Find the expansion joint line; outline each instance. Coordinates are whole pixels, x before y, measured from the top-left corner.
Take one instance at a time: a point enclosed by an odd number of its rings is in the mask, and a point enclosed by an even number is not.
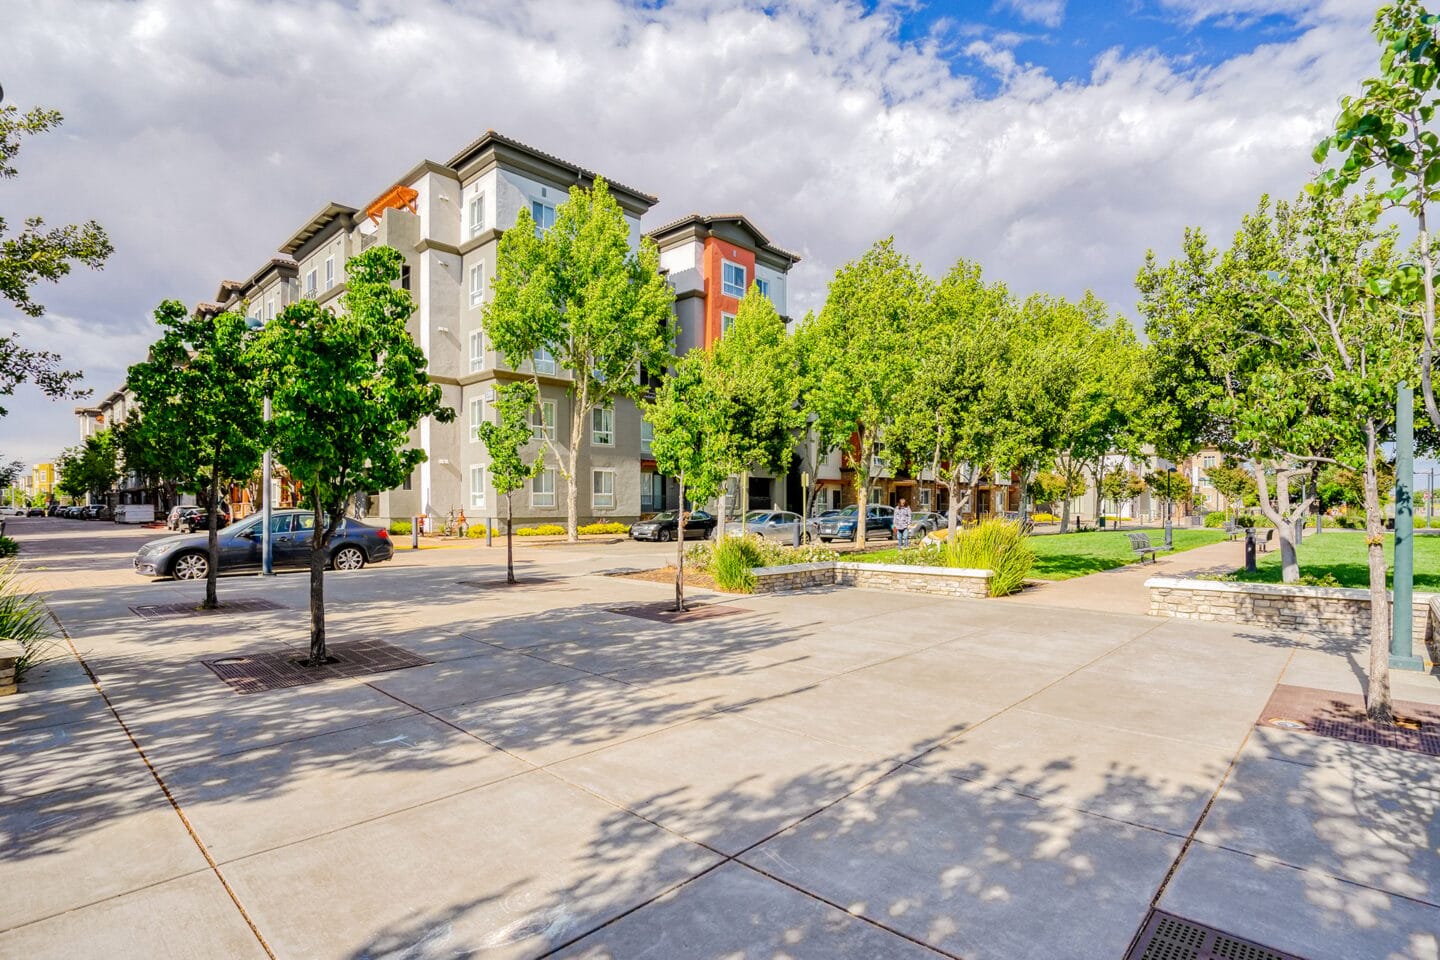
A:
[[[47,605],[47,610],[64,638],[73,655],[83,668],[90,681],[144,764],[218,881],[270,960],[278,960],[277,956],[223,874],[219,865],[197,833],[180,804],[122,717],[97,676],[76,646],[72,638],[59,618]]]

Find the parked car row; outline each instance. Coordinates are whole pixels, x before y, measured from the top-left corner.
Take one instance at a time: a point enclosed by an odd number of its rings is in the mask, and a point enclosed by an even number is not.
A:
[[[52,506],[43,511],[45,515],[67,519],[98,520],[110,520],[114,517],[108,504],[87,504],[89,505]]]
[[[46,516],[46,508],[40,507],[0,506],[0,517],[41,517]]]
[[[171,577],[182,580],[204,579],[209,573],[208,530],[160,538],[147,543],[138,550],[133,561],[135,573],[149,577]],[[392,559],[394,547],[387,530],[347,518],[337,528],[327,549],[326,563],[329,568],[340,571],[358,570],[366,565]],[[305,510],[280,510],[272,513],[270,530],[273,565],[277,568],[309,566],[314,532],[314,514]],[[218,532],[219,573],[258,569],[262,563],[263,515],[253,515],[227,526]]]
[[[857,508],[853,505],[841,510],[825,510],[805,521],[798,513],[780,510],[751,510],[741,519],[726,522],[724,529],[726,536],[746,533],[783,543],[793,543],[798,526],[807,540],[849,540],[854,538]],[[633,524],[629,532],[632,539],[667,542],[677,539],[678,511],[668,510]],[[704,511],[697,510],[686,513],[685,540],[714,539],[719,524],[716,517]],[[894,509],[885,505],[873,504],[869,506],[866,539],[889,538],[893,532]],[[917,512],[912,517],[912,537],[918,539],[945,527],[947,518],[934,512]]]
[[[202,506],[174,506],[167,515],[165,523],[166,529],[178,531],[194,532],[199,529],[208,529],[207,508]],[[223,528],[231,523],[232,516],[230,505],[222,503],[217,514],[217,528]]]

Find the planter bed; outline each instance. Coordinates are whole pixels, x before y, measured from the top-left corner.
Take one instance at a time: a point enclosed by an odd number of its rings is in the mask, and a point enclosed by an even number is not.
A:
[[[768,593],[835,585],[900,592],[975,598],[988,598],[991,570],[980,570],[844,561],[824,562],[752,569],[756,582],[753,593]]]

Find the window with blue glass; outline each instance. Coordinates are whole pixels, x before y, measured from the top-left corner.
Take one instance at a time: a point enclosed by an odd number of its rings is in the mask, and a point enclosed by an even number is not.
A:
[[[746,284],[746,269],[742,266],[726,261],[722,261],[722,294],[738,298],[744,296]]]

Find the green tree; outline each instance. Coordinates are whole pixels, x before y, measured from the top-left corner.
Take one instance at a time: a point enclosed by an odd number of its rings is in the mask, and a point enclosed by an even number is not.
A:
[[[1007,467],[1020,456],[1015,444],[1021,432],[1016,420],[1026,409],[1009,395],[1015,374],[1015,340],[1019,326],[1015,307],[1004,284],[984,282],[979,265],[959,260],[932,292],[924,326],[932,346],[922,352],[912,344],[896,347],[916,354],[913,373],[896,375],[902,378],[900,398],[894,407],[888,447],[910,463],[915,473],[927,470],[948,489],[948,530],[953,536],[963,506],[973,505],[973,493],[983,471],[1001,462]]]
[[[208,539],[206,564],[177,564],[177,574],[206,577],[205,609],[218,606],[217,585],[219,562],[218,515],[224,492],[234,482],[247,478],[259,465],[262,449],[257,440],[262,410],[255,384],[257,371],[245,317],[236,312],[190,314],[181,302],[168,299],[155,310],[155,319],[163,333],[150,349],[148,359],[129,368],[126,383],[142,413],[143,423],[120,434],[129,436],[132,451],[138,438],[149,451],[140,453],[146,471],[161,471],[180,488],[198,494],[206,506]]]
[[[34,318],[43,315],[44,307],[32,297],[32,287],[39,281],[57,282],[69,273],[75,262],[100,270],[113,249],[104,231],[96,222],[46,229],[43,218],[30,216],[19,233],[7,237],[7,222],[0,216],[0,299],[9,301],[23,313]],[[73,384],[82,374],[62,369],[58,354],[24,348],[14,333],[0,337],[0,396],[10,396],[19,384],[33,381],[49,398],[82,397],[89,391],[75,391]],[[24,137],[41,133],[57,127],[63,121],[59,112],[37,108],[21,114],[16,106],[0,106],[0,180],[13,179],[19,174],[14,162]],[[0,417],[7,411],[0,406]]]
[[[523,449],[533,438],[531,415],[536,408],[538,394],[535,385],[528,381],[514,381],[497,388],[496,421],[479,424],[479,434],[489,454],[491,478],[497,493],[506,499],[506,551],[507,583],[516,584],[513,566],[513,494],[538,473],[544,461],[538,456],[526,463]]]
[[[122,461],[127,472],[136,476],[148,487],[156,491],[159,503],[168,509],[176,500],[177,487],[172,459],[173,449],[168,445],[165,424],[160,420],[151,421],[138,406],[129,412],[125,421],[115,428]]]
[[[358,493],[398,487],[426,455],[409,446],[409,434],[426,416],[445,423],[454,419],[454,411],[441,404],[441,388],[429,381],[425,357],[406,329],[415,306],[408,293],[396,287],[403,258],[389,246],[375,246],[347,262],[347,289],[338,314],[307,299],[291,305],[262,331],[259,344],[260,382],[272,395],[272,418],[266,431],[277,458],[301,484],[302,494],[315,515],[310,560],[310,665],[326,663],[323,576],[328,549],[347,503]]]
[[[1122,467],[1116,466],[1106,471],[1101,478],[1099,489],[1105,500],[1110,501],[1112,507],[1118,511],[1118,505],[1124,499],[1126,491],[1129,487],[1129,473]]]
[[[557,207],[554,224],[540,236],[528,211],[522,209],[515,225],[501,237],[492,299],[485,309],[485,326],[492,342],[515,370],[527,367],[538,392],[542,383],[533,358],[547,355],[564,371],[570,402],[570,429],[566,443],[546,439],[566,483],[567,537],[578,541],[577,472],[584,430],[593,410],[613,404],[617,398],[639,399],[643,393],[639,372],[661,373],[670,354],[672,291],[659,271],[658,251],[648,238],[642,239],[638,250],[630,248],[630,223],[599,177],[590,190],[572,186],[568,200]]]
[[[675,611],[684,611],[684,539],[687,501],[704,502],[718,495],[726,475],[726,464],[732,448],[729,398],[715,391],[711,354],[702,350],[693,350],[677,362],[674,372],[665,378],[652,399],[642,403],[642,414],[654,429],[650,450],[660,474],[677,478],[679,490],[676,551]]]
[[[1235,464],[1223,463],[1205,470],[1207,477],[1218,494],[1225,499],[1227,513],[1233,513],[1233,507],[1256,503],[1256,486],[1253,476],[1243,468]]]
[[[1061,500],[1074,496],[1074,491],[1065,478],[1052,471],[1040,471],[1029,483],[1031,500],[1038,506],[1045,508],[1046,512],[1055,512]]]
[[[114,487],[120,475],[117,461],[118,446],[111,430],[101,430],[88,437],[82,445],[65,449],[56,460],[57,480],[56,489],[64,495],[76,500],[107,496]]]
[[[824,308],[803,326],[802,347],[809,355],[804,366],[810,375],[805,391],[805,407],[813,414],[820,441],[826,449],[844,448],[848,453],[858,514],[856,528],[856,543],[864,543],[870,484],[878,472],[877,453],[883,449],[891,423],[901,409],[901,400],[915,368],[923,321],[928,314],[932,283],[908,258],[896,251],[892,238],[875,243],[861,258],[840,268],[831,283]]]
[[[722,453],[725,474],[740,473],[741,521],[748,511],[748,473],[756,468],[782,474],[787,469],[804,417],[799,408],[800,382],[796,375],[796,349],[783,321],[769,299],[753,285],[741,302],[730,327],[710,349],[711,361],[705,369],[713,392],[726,400],[729,415],[721,425],[725,428],[716,445]]]
[[[1390,174],[1390,189],[1368,200],[1370,212],[1397,207],[1415,219],[1417,256],[1413,260],[1395,264],[1389,275],[1369,278],[1380,294],[1396,288],[1421,288],[1411,292],[1419,303],[1421,318],[1420,376],[1424,406],[1432,423],[1440,429],[1440,409],[1435,398],[1433,371],[1436,349],[1435,257],[1428,228],[1428,205],[1440,198],[1440,139],[1432,126],[1440,96],[1440,16],[1430,13],[1419,0],[1399,0],[1378,8],[1371,30],[1380,47],[1379,75],[1364,80],[1358,95],[1342,98],[1334,134],[1322,140],[1313,152],[1316,163],[1325,163],[1334,154],[1345,157],[1340,166],[1322,171],[1310,188],[1339,198],[1374,171],[1385,170]]]

